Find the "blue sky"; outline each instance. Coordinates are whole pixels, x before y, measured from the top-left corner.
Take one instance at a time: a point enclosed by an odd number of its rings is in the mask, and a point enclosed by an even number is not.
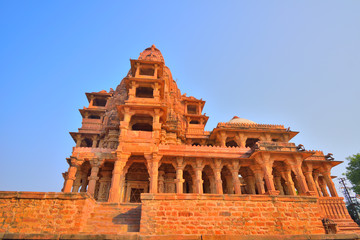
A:
[[[63,183],[61,173],[67,170],[65,158],[70,156],[74,143],[68,132],[77,130],[82,125],[79,110],[88,104],[84,92],[115,89],[130,68],[129,58],[137,58],[142,50],[154,44],[162,51],[166,64],[170,69],[182,92],[207,101],[204,110],[210,118],[206,130],[212,130],[218,122],[226,122],[235,115],[260,123],[281,124],[301,133],[292,140],[297,144],[302,144],[308,149],[314,149],[333,153],[336,160],[344,160],[347,156],[360,152],[359,138],[360,134],[359,89],[360,65],[360,1],[258,1],[61,1],[0,1],[0,78],[2,92],[0,96],[1,117],[0,160],[0,190],[60,191]],[[333,170],[333,175],[341,175],[344,171],[345,163]]]

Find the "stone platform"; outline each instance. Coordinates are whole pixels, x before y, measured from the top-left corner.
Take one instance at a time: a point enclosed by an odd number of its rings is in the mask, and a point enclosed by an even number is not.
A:
[[[324,214],[317,197],[307,196],[234,195],[204,194],[141,194],[142,204],[132,203],[121,204],[96,202],[88,193],[55,193],[33,192],[0,192],[0,239],[215,239],[321,239],[359,239],[359,228],[355,228],[350,231],[334,235],[326,234],[321,221]],[[338,221],[342,219],[338,217]]]

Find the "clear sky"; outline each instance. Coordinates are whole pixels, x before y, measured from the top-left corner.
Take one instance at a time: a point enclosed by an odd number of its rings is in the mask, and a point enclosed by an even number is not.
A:
[[[63,183],[62,173],[69,167],[64,159],[70,156],[74,143],[68,132],[77,130],[81,125],[81,116],[78,109],[88,105],[84,92],[115,89],[130,68],[129,58],[137,58],[144,49],[154,44],[162,51],[166,64],[170,69],[182,92],[206,100],[204,111],[210,117],[206,130],[212,130],[218,122],[228,121],[235,115],[252,120],[258,123],[281,124],[301,133],[291,141],[304,145],[306,149],[315,149],[333,153],[336,160],[344,160],[347,156],[360,152],[359,138],[360,134],[359,90],[360,86],[360,0],[340,1],[322,0],[316,1],[267,1],[85,1],[10,1],[0,1],[0,78],[2,92],[0,96],[1,115],[0,120],[0,190],[60,191]],[[339,176],[344,172],[345,164],[333,169],[333,175]]]

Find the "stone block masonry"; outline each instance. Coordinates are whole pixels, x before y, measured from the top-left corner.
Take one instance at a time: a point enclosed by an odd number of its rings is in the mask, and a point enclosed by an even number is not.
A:
[[[0,232],[15,233],[61,233],[77,233],[82,231],[86,221],[93,209],[95,201],[86,193],[57,193],[35,192],[0,192]]]
[[[228,195],[215,195],[209,194],[205,195],[191,194],[182,195],[166,194],[142,194],[141,234],[150,235],[188,234],[215,235],[275,235],[298,234],[324,234],[324,229],[321,222],[322,214],[316,197],[284,196],[274,196],[244,195],[240,196]]]

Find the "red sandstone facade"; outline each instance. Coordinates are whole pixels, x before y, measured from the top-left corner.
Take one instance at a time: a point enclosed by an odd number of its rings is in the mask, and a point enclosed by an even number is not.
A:
[[[0,224],[2,232],[11,233],[79,234],[113,234],[140,232],[139,236],[170,235],[283,235],[293,235],[360,232],[359,228],[350,218],[342,198],[338,196],[331,175],[331,168],[342,162],[332,160],[331,154],[326,156],[320,151],[308,151],[301,145],[297,146],[289,141],[299,133],[279,125],[258,124],[249,120],[236,117],[225,123],[220,123],[211,132],[203,130],[209,117],[202,113],[205,101],[181,94],[161,53],[156,47],[152,46],[143,51],[137,60],[131,60],[131,70],[115,90],[86,93],[90,105],[80,110],[83,120],[78,132],[70,133],[76,144],[71,155],[67,160],[70,168],[63,175],[65,180],[62,193],[26,193],[0,192]],[[322,219],[332,219],[333,223],[323,225]]]

